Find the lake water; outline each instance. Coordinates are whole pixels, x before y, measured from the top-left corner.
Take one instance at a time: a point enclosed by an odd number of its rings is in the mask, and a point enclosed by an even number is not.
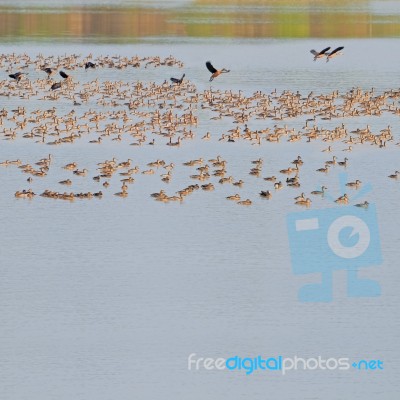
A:
[[[35,126],[31,123],[12,140],[1,140],[0,161],[20,159],[23,164],[33,164],[50,153],[54,157],[48,175],[29,184],[17,165],[0,166],[2,243],[0,255],[0,307],[1,312],[0,379],[2,400],[82,400],[178,398],[199,399],[314,399],[335,400],[339,398],[396,400],[399,392],[399,325],[398,310],[400,275],[397,268],[399,181],[387,177],[399,168],[399,115],[385,110],[381,116],[344,117],[308,122],[329,130],[344,124],[349,132],[369,126],[374,134],[390,125],[393,138],[383,149],[369,144],[353,145],[352,152],[341,152],[350,145],[342,142],[302,141],[291,143],[285,138],[278,143],[263,141],[260,146],[241,140],[230,143],[217,140],[237,125],[231,117],[212,120],[218,113],[204,107],[209,103],[200,101],[192,110],[198,118],[197,126],[187,126],[196,134],[193,140],[183,140],[180,147],[165,146],[167,139],[148,133],[147,142],[155,136],[155,145],[129,146],[134,139],[125,136],[118,142],[106,136],[100,145],[87,143],[100,135],[84,135],[73,143],[54,146],[21,137]],[[254,2],[247,4],[221,1],[218,7],[209,2],[71,2],[68,8],[60,2],[1,2],[0,18],[8,19],[0,34],[4,41],[2,52],[46,57],[77,53],[81,62],[86,56],[174,57],[185,65],[156,67],[98,68],[86,71],[80,67],[69,72],[77,84],[76,94],[89,82],[120,82],[127,91],[138,81],[158,84],[183,74],[200,95],[211,89],[217,94],[229,91],[250,97],[257,91],[281,94],[285,89],[306,98],[310,92],[327,95],[338,89],[340,96],[355,88],[380,94],[398,88],[399,2],[329,2],[311,12],[309,2]],[[297,292],[305,284],[321,281],[321,272],[302,276],[293,274],[286,220],[289,213],[305,211],[292,200],[302,192],[308,194],[325,183],[333,199],[343,194],[338,181],[344,171],[352,182],[357,179],[372,186],[373,191],[350,204],[366,200],[376,205],[383,262],[360,271],[360,277],[377,281],[383,294],[377,297],[347,297],[346,271],[334,271],[332,302],[300,302]],[[384,369],[314,370],[262,371],[188,370],[188,356],[194,352],[199,357],[292,357],[383,361]],[[164,189],[170,195],[190,184],[199,183],[188,176],[199,171],[181,164],[195,158],[212,159],[219,155],[227,161],[227,175],[245,181],[243,188],[218,183],[219,177],[211,177],[216,191],[195,191],[181,202],[157,203],[149,195]],[[40,99],[50,92],[46,82],[30,99],[4,95],[5,85],[1,86],[1,104],[9,113],[2,128],[13,128],[12,111],[22,105],[29,116],[32,111],[55,108],[61,117],[73,110],[78,119],[91,109],[106,111],[128,110],[122,99],[116,107],[100,106],[95,95],[79,106],[63,96],[57,101]],[[160,159],[176,164],[169,185],[159,179],[166,170],[159,167],[154,175],[135,174],[127,199],[113,196],[122,186],[115,174],[107,189],[91,178],[98,174],[97,164],[114,157],[120,162],[129,159],[142,170],[148,169],[147,163]],[[69,178],[74,181],[68,192],[104,191],[103,199],[55,200],[37,196],[31,200],[14,198],[15,191],[30,188],[38,195],[47,189],[65,191],[58,181]],[[278,173],[300,154],[303,160],[300,189],[285,187],[277,191],[263,177],[274,175],[284,182],[286,175]],[[253,130],[287,126],[303,132],[309,114],[280,120],[250,118],[247,124]],[[313,62],[310,50],[327,47],[344,46],[343,57]],[[314,172],[334,156],[350,159],[347,169],[335,165],[327,175]],[[336,205],[326,198],[313,197],[310,210],[319,210],[322,219],[326,209]],[[89,170],[87,177],[78,177],[60,167],[72,161]],[[24,71],[37,88],[47,75],[31,65]],[[329,24],[319,29],[311,22],[305,30],[305,15],[325,15]],[[210,82],[206,62],[232,70]],[[132,13],[148,30],[129,31],[125,14]],[[254,204],[244,208],[224,198],[237,193]],[[8,74],[17,70],[20,64],[3,63],[1,80],[9,82]],[[345,33],[334,24],[334,14],[346,15],[348,23]],[[263,159],[261,178],[248,175],[258,157]],[[325,262],[323,250],[317,245],[309,257]],[[260,15],[270,15],[270,31],[260,21]],[[272,200],[260,198],[259,191],[272,190]],[[229,11],[236,24],[225,21],[225,12]],[[399,107],[398,96],[385,104]],[[292,17],[298,15],[298,24],[290,30]],[[15,32],[18,17],[24,27]],[[209,142],[200,138],[210,131]],[[89,18],[94,25],[79,24]],[[330,143],[332,153],[322,152]],[[146,14],[153,23],[144,24]]]

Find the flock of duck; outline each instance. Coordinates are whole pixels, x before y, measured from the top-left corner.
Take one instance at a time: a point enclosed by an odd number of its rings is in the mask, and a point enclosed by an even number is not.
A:
[[[97,164],[97,175],[91,177],[93,181],[97,182],[102,185],[102,189],[94,192],[62,192],[46,189],[39,195],[48,198],[65,200],[103,198],[103,191],[107,190],[114,175],[118,175],[121,187],[120,191],[113,194],[119,197],[128,197],[129,191],[129,186],[135,182],[133,175],[139,174],[146,175],[155,175],[157,170],[161,182],[168,183],[172,179],[175,166],[172,162],[168,164],[163,160],[158,159],[147,164],[146,169],[142,169],[137,165],[133,166],[131,159],[118,162],[115,157],[111,160],[106,160]],[[196,190],[213,191],[217,183],[207,182],[214,176],[219,185],[228,184],[240,189],[245,183],[242,179],[236,180],[231,176],[227,176],[227,161],[220,156],[213,159],[206,160],[202,158],[190,160],[183,163],[184,167],[196,167],[195,172],[190,174],[188,178],[201,183],[191,184],[179,190],[173,196],[169,196],[164,189],[149,195],[154,199],[161,202],[182,201],[190,194]],[[0,166],[14,166],[18,168],[24,173],[30,175],[27,179],[29,183],[33,182],[34,177],[44,178],[52,165],[53,157],[50,153],[48,157],[38,160],[34,165],[28,164],[22,164],[22,160],[1,161]],[[294,166],[279,171],[279,174],[288,176],[285,181],[286,186],[297,188],[301,186],[299,174],[300,168],[304,163],[300,155],[291,162]],[[262,198],[271,199],[273,190],[278,191],[284,187],[284,183],[275,176],[267,176],[262,179],[273,184],[271,190],[261,190],[259,194]],[[61,168],[70,171],[72,177],[86,177],[89,171],[85,168],[79,170],[77,162],[70,162]],[[253,176],[260,177],[264,160],[260,158],[251,162],[251,167],[248,174]],[[32,199],[37,194],[31,188],[15,191],[15,197]],[[240,193],[225,197],[227,200],[234,201],[241,205],[251,205],[252,201],[248,199],[242,199]],[[309,207],[312,200],[303,193],[294,198],[296,204]],[[349,198],[345,193],[334,201],[339,204],[349,204]],[[362,181],[358,180],[346,183],[347,187],[357,189],[361,187]],[[327,187],[322,186],[320,190],[311,191],[311,195],[324,196]],[[58,185],[71,186],[74,182],[69,178],[58,181]],[[329,164],[341,164],[334,158],[326,162]],[[361,207],[368,206],[368,201],[357,205]],[[397,178],[397,170],[395,175],[390,178]],[[164,171],[160,174],[159,169]]]
[[[344,118],[378,116],[388,113],[400,116],[400,90],[391,89],[382,93],[354,88],[344,93],[334,91],[328,94],[302,93],[286,90],[280,93],[275,90],[270,93],[259,91],[247,96],[241,91],[222,91],[211,88],[201,91],[182,74],[180,78],[172,77],[159,83],[148,81],[100,80],[96,70],[111,69],[172,67],[183,68],[183,63],[171,56],[164,59],[157,57],[87,56],[67,55],[60,57],[13,55],[0,55],[0,68],[7,72],[7,77],[0,81],[0,94],[19,106],[0,109],[0,137],[5,141],[28,140],[37,145],[61,146],[78,142],[105,146],[109,141],[124,146],[184,146],[186,142],[194,140],[231,143],[240,142],[255,146],[259,146],[282,142],[327,142],[324,152],[332,152],[335,143],[344,143],[347,147],[341,150],[350,154],[356,146],[370,145],[382,148],[396,145],[391,126],[376,132],[368,125],[361,129],[351,130],[342,122]],[[103,198],[114,176],[120,176],[121,190],[113,194],[119,197],[127,197],[135,174],[149,175],[160,174],[162,184],[168,184],[174,175],[175,163],[162,160],[151,161],[143,168],[133,164],[134,152],[131,159],[119,161],[115,158],[98,163],[96,174],[90,178],[102,186],[96,191],[78,192],[47,189],[41,193],[42,197],[65,200]],[[213,191],[217,185],[229,184],[239,189],[245,182],[227,174],[227,161],[219,156],[207,161],[202,158],[186,161],[184,166],[197,168],[188,178],[201,183],[190,184],[169,196],[165,188],[149,195],[159,202],[181,201],[195,190]],[[276,175],[263,177],[267,185],[270,181],[271,188],[261,188],[259,196],[268,199],[285,185],[296,188],[301,187],[300,171],[304,162],[299,155],[287,168],[276,171]],[[14,166],[30,176],[26,179],[32,187],[37,178],[44,178],[53,164],[53,156],[49,155],[32,163],[24,163],[20,160],[5,160],[0,163],[3,167]],[[336,153],[315,171],[327,174],[332,167],[346,168],[350,162],[348,156],[338,160]],[[312,196],[324,196],[327,187],[322,186],[321,190],[312,191],[309,197],[303,193],[293,199],[296,204],[310,207]],[[79,169],[77,162],[71,161],[62,168],[69,170],[72,178],[90,176],[89,168]],[[319,52],[312,50],[314,60],[324,57],[331,58],[340,53],[341,47],[329,52],[329,47]],[[263,158],[252,161],[249,175],[262,177]],[[223,68],[218,70],[207,60],[206,67],[211,74],[210,81],[231,70]],[[252,205],[252,200],[242,198],[238,192],[225,198],[240,205]],[[33,198],[36,194],[32,188],[15,191],[16,198]],[[202,132],[204,124],[209,128],[211,122],[225,127],[223,132]],[[345,193],[335,200],[337,204],[349,204],[349,196]],[[363,183],[358,179],[345,185],[357,191]],[[302,121],[301,128],[288,127],[290,119]],[[335,127],[327,128],[317,123],[339,120]],[[71,178],[58,181],[62,187],[74,185]],[[31,104],[40,104],[41,100],[46,107],[33,110]],[[389,179],[399,179],[400,172],[389,173]],[[56,102],[58,106],[48,107],[48,102]],[[79,76],[84,78],[82,84],[77,80]],[[357,205],[367,207],[368,201]],[[209,182],[214,176],[217,182]]]

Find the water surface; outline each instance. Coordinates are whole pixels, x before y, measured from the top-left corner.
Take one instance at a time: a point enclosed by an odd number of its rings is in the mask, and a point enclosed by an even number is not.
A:
[[[133,147],[126,141],[91,145],[86,137],[72,145],[50,146],[21,138],[1,142],[0,161],[19,158],[30,164],[51,153],[55,163],[46,179],[35,179],[31,187],[37,192],[57,187],[57,182],[70,176],[61,166],[73,160],[90,171],[88,178],[76,179],[72,190],[98,190],[99,185],[91,179],[99,162],[116,157],[120,162],[130,158],[144,170],[148,162],[160,159],[177,164],[171,184],[163,184],[158,176],[137,176],[126,200],[111,195],[121,187],[115,178],[102,199],[67,202],[37,197],[31,201],[14,198],[13,192],[27,187],[26,176],[14,167],[1,167],[0,218],[3,233],[0,257],[0,306],[2,311],[0,381],[3,399],[153,399],[157,397],[201,399],[207,398],[262,399],[269,397],[315,399],[362,398],[395,400],[398,392],[398,285],[397,250],[399,239],[397,225],[398,183],[386,177],[398,168],[398,116],[387,112],[380,117],[359,117],[326,121],[316,119],[319,126],[329,129],[344,123],[350,131],[369,125],[375,134],[390,125],[395,139],[383,149],[368,145],[356,146],[350,154],[349,178],[371,183],[374,190],[367,198],[377,206],[384,264],[364,270],[361,276],[380,282],[382,297],[353,299],[346,297],[346,275],[339,271],[334,275],[334,302],[309,304],[299,303],[296,295],[301,285],[320,280],[318,275],[300,277],[292,274],[286,223],[287,213],[300,210],[292,200],[301,191],[309,192],[324,183],[339,196],[338,167],[325,177],[314,172],[335,154],[342,160],[346,143],[334,143],[334,154],[321,153],[327,142],[267,143],[257,147],[243,141],[231,144],[218,141],[220,135],[235,126],[230,119],[210,120],[212,113],[199,109],[195,138],[174,149],[164,145]],[[199,2],[87,2],[78,9],[60,3],[34,2],[4,2],[0,35],[6,40],[2,52],[45,56],[66,54],[101,55],[175,56],[185,67],[78,70],[70,73],[82,84],[93,80],[132,83],[139,81],[160,83],[184,72],[200,94],[208,89],[240,91],[248,97],[256,91],[328,94],[337,89],[341,94],[357,87],[379,93],[398,88],[398,48],[397,2],[334,2],[313,10],[307,1],[298,3],[254,2],[250,4]],[[260,372],[247,376],[242,372],[187,371],[187,357],[192,352],[201,357],[257,356],[344,357],[384,360],[384,371],[294,371],[286,376]],[[148,196],[164,187],[171,194],[193,181],[187,176],[196,171],[181,164],[193,158],[214,158],[219,154],[228,161],[228,173],[246,182],[242,189],[216,183],[215,192],[196,191],[182,203],[160,204]],[[305,161],[301,190],[285,188],[268,201],[259,198],[258,191],[272,187],[266,181],[248,175],[252,159],[264,158],[263,176],[271,175],[286,167],[300,154]],[[54,107],[63,115],[74,109],[78,116],[97,105],[94,98],[78,108],[70,101],[55,102],[1,97],[3,107],[10,111],[22,105],[29,111]],[[313,62],[309,50],[329,46],[345,45],[344,55],[328,62]],[[250,129],[286,124],[300,131],[306,123],[305,116],[281,121],[250,119]],[[232,70],[210,84],[204,61]],[[224,199],[239,190],[243,198],[251,198],[254,204],[246,209]],[[313,208],[321,209],[332,206],[327,199],[314,199]],[[42,71],[29,70],[29,80],[44,78]],[[209,130],[213,137],[208,143],[199,139]],[[260,23],[265,14],[272,22]],[[326,25],[319,19],[327,12]],[[134,47],[119,42],[138,42]],[[301,24],[291,24],[293,15]],[[5,65],[2,80],[8,79]],[[320,21],[316,26],[308,17]]]

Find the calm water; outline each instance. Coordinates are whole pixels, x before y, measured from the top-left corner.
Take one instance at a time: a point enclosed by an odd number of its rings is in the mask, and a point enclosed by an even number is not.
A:
[[[167,185],[160,181],[161,170],[153,176],[137,175],[126,200],[111,195],[121,188],[115,176],[103,199],[66,202],[37,197],[31,201],[13,198],[14,191],[28,188],[27,177],[15,167],[0,167],[2,245],[0,255],[0,305],[1,315],[0,376],[1,398],[7,400],[134,399],[174,398],[203,399],[318,399],[335,400],[339,398],[396,400],[399,392],[398,310],[400,275],[397,268],[399,183],[386,177],[399,168],[399,117],[387,112],[380,117],[363,117],[318,121],[318,126],[331,129],[344,123],[349,130],[370,126],[374,134],[391,125],[394,139],[384,150],[370,145],[355,146],[351,153],[341,153],[348,145],[335,141],[333,153],[321,153],[327,142],[268,143],[255,147],[243,141],[231,144],[218,141],[219,136],[236,125],[227,119],[212,121],[210,112],[199,110],[195,139],[177,148],[162,145],[133,147],[126,142],[104,141],[100,146],[89,144],[87,137],[71,145],[49,146],[19,137],[12,141],[1,140],[0,161],[20,158],[23,163],[33,163],[51,153],[55,157],[48,176],[30,185],[37,194],[48,188],[62,190],[56,183],[72,175],[60,167],[73,160],[90,171],[86,178],[74,178],[73,191],[98,191],[99,185],[92,180],[99,162],[116,157],[120,162],[129,158],[142,169],[157,158],[176,163],[173,181]],[[50,44],[48,38],[28,40],[24,35],[2,47],[2,53],[58,55],[69,54],[163,56],[171,55],[184,62],[184,68],[97,69],[89,74],[80,69],[70,73],[82,84],[91,80],[162,82],[184,72],[200,93],[210,88],[204,62],[209,59],[217,66],[232,69],[212,83],[213,90],[231,90],[249,95],[258,90],[326,94],[338,89],[342,94],[354,87],[382,92],[400,86],[398,76],[398,37],[354,39],[332,35],[327,39],[316,37],[247,39],[242,36],[213,38],[206,42],[202,35],[161,38],[159,34],[142,37],[137,45],[101,44],[88,33],[82,40]],[[348,179],[371,183],[374,191],[364,198],[377,206],[383,260],[381,267],[367,268],[359,275],[380,282],[382,297],[348,299],[345,272],[334,273],[334,301],[327,303],[300,303],[296,296],[301,285],[319,281],[320,275],[296,276],[292,274],[286,219],[288,213],[302,210],[293,204],[293,197],[326,184],[336,198],[340,193],[337,166],[327,176],[314,173],[333,155],[349,157]],[[199,357],[265,356],[379,359],[384,361],[384,371],[292,371],[283,377],[279,372],[257,371],[247,377],[243,371],[187,371],[187,357],[193,352]],[[228,161],[228,174],[246,182],[242,189],[216,183],[215,192],[196,191],[181,203],[160,204],[148,196],[164,187],[171,194],[194,181],[188,176],[196,170],[181,164],[193,158],[214,158],[219,154]],[[301,188],[277,191],[269,202],[258,197],[258,191],[272,188],[272,184],[249,175],[252,159],[264,158],[262,177],[277,174],[300,154],[304,160]],[[1,96],[2,106],[10,111],[22,104],[29,111],[54,107],[63,115],[74,109],[78,116],[97,105],[95,99],[77,108],[67,101],[26,100]],[[199,2],[121,2],[120,6],[164,8],[196,7],[195,19],[210,5]],[[341,12],[367,12],[398,17],[398,3],[385,1],[382,9],[373,1],[343,11],[345,1],[339,4]],[[313,62],[309,50],[329,46],[345,45],[344,55],[329,62]],[[301,131],[306,116],[280,121],[250,119],[250,129],[286,124]],[[224,199],[237,192],[253,201],[252,207],[242,207]],[[15,13],[22,13],[26,2],[1,2]],[[332,207],[328,199],[313,199],[312,210]],[[43,78],[43,73],[31,69],[29,79]],[[199,140],[208,130],[213,134],[210,142]],[[50,6],[47,2],[36,1],[31,7]],[[326,7],[333,13],[337,11],[331,3]],[[304,3],[289,10],[308,7]],[[95,2],[98,7],[111,3]]]

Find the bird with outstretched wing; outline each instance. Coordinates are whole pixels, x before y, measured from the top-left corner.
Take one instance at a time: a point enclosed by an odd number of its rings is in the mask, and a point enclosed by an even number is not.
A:
[[[207,68],[212,74],[210,78],[210,82],[211,81],[218,76],[223,73],[227,73],[231,71],[224,68],[219,70],[215,69],[209,60],[208,62],[207,60],[206,65]]]
[[[182,83],[185,76],[185,75],[184,73],[180,79],[172,77],[169,79],[174,83],[175,83],[179,85]]]
[[[327,47],[322,50],[318,52],[315,50],[313,49],[309,51],[314,55],[314,60],[315,62],[318,58],[322,58],[325,54],[331,47]]]
[[[338,55],[339,55],[343,54],[340,52],[343,48],[344,50],[344,46],[341,46],[336,48],[331,52],[326,54],[327,60],[326,58],[327,63],[331,57],[332,58]]]

